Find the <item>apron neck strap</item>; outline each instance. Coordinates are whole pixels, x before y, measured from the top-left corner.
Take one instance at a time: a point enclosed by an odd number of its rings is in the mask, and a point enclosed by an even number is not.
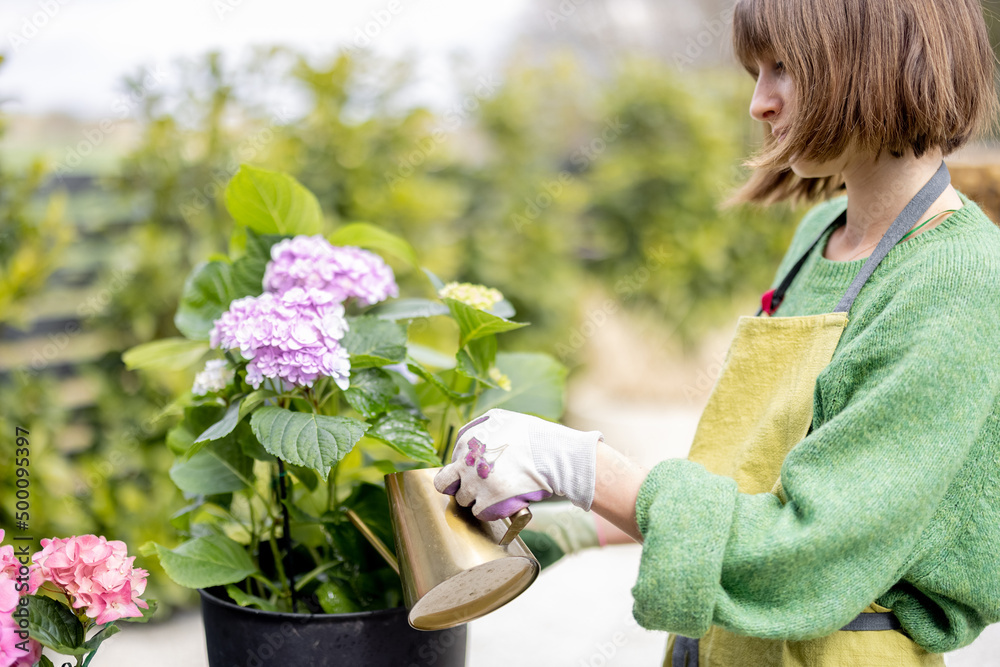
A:
[[[863,287],[890,250],[899,242],[946,189],[950,182],[950,174],[943,161],[932,177],[908,203],[886,232],[853,281],[833,312],[847,313]],[[770,313],[777,309],[783,299],[786,292],[814,249],[830,230],[846,223],[846,210],[824,229],[794,265],[773,293]],[[764,313],[762,308],[757,315]]]
[[[851,284],[833,312],[847,313],[863,287],[890,250],[899,242],[946,189],[950,182],[950,174],[943,160],[941,165],[932,177],[908,203],[883,236]]]

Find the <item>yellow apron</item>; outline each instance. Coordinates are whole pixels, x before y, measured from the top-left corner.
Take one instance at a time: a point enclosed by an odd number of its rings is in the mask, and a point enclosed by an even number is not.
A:
[[[888,230],[833,313],[799,317],[741,317],[721,373],[698,426],[689,459],[705,466],[709,471],[735,479],[740,492],[750,494],[772,492],[786,503],[779,472],[787,453],[808,434],[812,421],[813,397],[817,376],[830,362],[847,322],[851,304],[879,263],[946,188],[950,179],[943,162],[937,173],[912,200]],[[895,667],[944,666],[942,655],[928,653],[898,629],[899,623],[889,610],[873,603],[844,629],[822,638],[802,641],[761,639],[736,635],[714,625],[700,640],[670,635],[664,667],[829,667],[883,665]],[[810,253],[830,228],[840,224],[842,215],[816,239],[774,292],[765,297],[766,314],[772,314]]]

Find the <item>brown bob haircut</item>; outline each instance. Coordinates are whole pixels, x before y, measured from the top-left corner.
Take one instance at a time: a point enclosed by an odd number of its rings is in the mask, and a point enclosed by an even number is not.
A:
[[[825,162],[837,158],[853,143],[859,150],[877,157],[885,152],[898,157],[910,152],[918,157],[936,147],[946,156],[964,144],[972,134],[994,124],[998,107],[994,81],[994,59],[979,0],[737,0],[733,11],[733,50],[746,70],[757,77],[757,59],[781,61],[795,84],[797,117],[790,120],[789,130],[781,145],[767,132],[761,151],[746,164],[756,171],[729,203],[769,203],[785,200],[812,200],[828,197],[843,184],[839,177],[804,179],[793,174],[788,163],[794,154],[811,161]]]

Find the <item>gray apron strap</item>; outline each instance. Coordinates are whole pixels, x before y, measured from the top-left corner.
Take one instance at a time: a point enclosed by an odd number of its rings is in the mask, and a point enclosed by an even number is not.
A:
[[[891,612],[876,612],[872,613],[862,613],[841,629],[841,631],[868,631],[897,630],[901,629],[901,625],[897,617]]]
[[[839,631],[874,631],[901,630],[901,624],[892,612],[876,612],[874,613],[862,613],[846,625]],[[676,635],[674,647],[671,656],[671,667],[698,667],[698,658],[699,640]]]
[[[699,655],[698,657],[699,640],[678,635],[676,635],[674,647],[671,656],[671,663],[672,667],[698,667]]]
[[[861,269],[833,312],[849,312],[851,306],[863,287],[881,262],[889,252],[919,220],[921,216],[945,190],[950,182],[950,175],[943,161],[938,170],[906,206],[887,231]],[[772,299],[772,312],[777,309],[795,278],[816,246],[830,230],[846,222],[846,210],[826,227],[808,247],[774,291]],[[757,312],[758,317],[764,311],[762,309]]]
[[[895,245],[899,242],[946,189],[950,182],[950,175],[943,161],[932,177],[908,203],[884,235],[855,278],[833,312],[847,313],[863,287],[877,267]]]

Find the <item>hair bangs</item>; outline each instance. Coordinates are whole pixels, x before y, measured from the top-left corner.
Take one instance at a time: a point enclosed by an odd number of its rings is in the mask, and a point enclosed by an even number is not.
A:
[[[734,53],[744,68],[753,76],[757,76],[758,71],[757,61],[775,53],[775,35],[777,31],[774,21],[776,14],[773,4],[770,0],[744,0],[735,4],[733,15],[733,43]]]

